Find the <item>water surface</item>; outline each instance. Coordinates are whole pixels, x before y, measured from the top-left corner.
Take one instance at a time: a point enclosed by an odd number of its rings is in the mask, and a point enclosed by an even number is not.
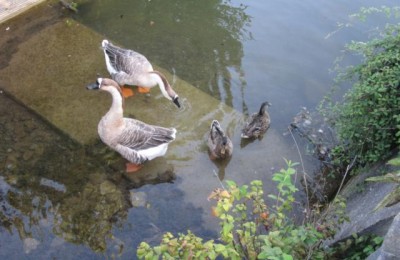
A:
[[[220,180],[231,179],[243,185],[254,179],[263,179],[266,193],[275,191],[275,184],[271,182],[272,173],[285,166],[283,157],[294,161],[303,160],[306,171],[312,175],[318,167],[304,145],[300,146],[301,158],[291,135],[285,135],[288,125],[302,106],[314,108],[332,85],[334,75],[329,72],[336,57],[340,56],[344,45],[351,40],[365,40],[370,32],[367,25],[359,24],[325,37],[337,29],[337,22],[346,21],[348,15],[358,10],[362,6],[387,4],[394,5],[395,1],[273,1],[189,1],[179,0],[123,1],[100,0],[81,2],[78,14],[70,14],[53,3],[58,13],[49,20],[34,27],[29,35],[17,35],[6,43],[10,51],[3,53],[0,69],[12,66],[13,55],[19,51],[18,46],[29,39],[34,33],[67,17],[87,26],[116,44],[141,52],[155,65],[171,73],[169,79],[178,88],[195,88],[182,93],[207,93],[200,98],[193,95],[181,96],[187,107],[178,112],[166,104],[160,105],[172,115],[149,114],[132,110],[138,102],[153,102],[159,95],[155,89],[150,97],[127,100],[127,113],[155,123],[166,124],[173,122],[180,132],[180,139],[172,144],[166,157],[157,159],[146,165],[148,174],[126,175],[120,171],[124,161],[116,154],[111,152],[99,141],[84,145],[73,140],[27,108],[37,104],[18,104],[2,91],[0,109],[2,142],[0,146],[0,239],[4,245],[0,251],[0,258],[98,258],[111,257],[132,258],[140,241],[158,244],[163,233],[169,231],[175,234],[189,229],[205,239],[217,238],[218,222],[210,215],[210,207],[214,204],[206,199],[210,192],[221,185]],[[232,160],[220,163],[210,162],[204,142],[208,125],[214,117],[220,120],[236,144]],[[264,139],[244,143],[240,139],[240,130],[247,115],[256,111],[265,99],[272,103],[270,110],[272,125]],[[95,63],[93,70],[104,73],[104,63]],[[188,84],[182,86],[176,78],[184,79]],[[67,81],[69,76],[61,75],[60,82]],[[20,18],[21,24],[34,18]],[[40,82],[32,81],[41,92]],[[105,108],[109,99],[103,99]],[[85,83],[75,82],[79,87]],[[378,24],[383,20],[376,17]],[[298,196],[304,199],[304,192]]]

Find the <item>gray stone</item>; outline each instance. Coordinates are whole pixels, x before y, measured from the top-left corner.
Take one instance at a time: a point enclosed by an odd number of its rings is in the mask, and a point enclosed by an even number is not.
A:
[[[377,260],[396,259],[400,259],[400,212],[394,219],[385,237],[384,236],[384,241],[380,249],[378,250],[367,258],[369,260]]]
[[[393,171],[394,169],[385,165],[385,163],[380,163],[373,167],[367,172],[357,175],[350,180],[340,194],[346,198],[347,202],[347,214],[350,221],[341,225],[334,238],[325,244],[330,245],[348,238],[353,234],[364,235],[369,234],[373,234],[385,237],[383,244],[380,249],[370,256],[368,259],[400,259],[400,203],[374,211],[375,207],[381,202],[381,200],[398,185],[393,183],[369,182],[364,180],[370,177],[380,175],[387,172]]]

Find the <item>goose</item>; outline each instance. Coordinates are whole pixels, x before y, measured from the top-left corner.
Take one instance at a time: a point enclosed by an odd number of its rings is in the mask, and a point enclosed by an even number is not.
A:
[[[124,88],[125,85],[133,85],[138,86],[138,91],[141,93],[148,93],[150,88],[158,85],[164,97],[172,101],[178,107],[180,107],[178,96],[172,88],[164,75],[160,71],[155,71],[150,63],[145,56],[132,50],[124,49],[114,45],[107,40],[102,40],[102,47],[104,52],[107,69],[113,80],[117,82],[121,87],[125,97],[133,96],[133,91],[129,88]]]
[[[89,84],[86,88],[90,90],[95,90],[99,89],[110,93],[112,97],[112,104],[110,109],[101,119],[98,125],[98,133],[102,141],[112,149],[116,151],[129,161],[126,165],[126,172],[134,172],[140,169],[143,163],[149,160],[165,155],[169,143],[175,139],[176,135],[176,128],[166,128],[154,125],[150,125],[135,119],[123,117],[123,106],[124,100],[121,89],[116,81],[106,78],[98,78],[96,83]]]
[[[214,160],[215,159],[223,159],[227,158],[231,156],[233,151],[233,146],[232,142],[229,137],[225,134],[220,125],[220,124],[217,120],[213,120],[211,124],[210,130],[208,138],[208,146],[210,154],[210,158]]]
[[[260,107],[259,112],[252,114],[248,121],[242,130],[241,137],[242,138],[257,138],[262,137],[270,125],[270,117],[267,111],[266,112],[266,107],[268,107],[272,105],[268,102],[263,102]]]

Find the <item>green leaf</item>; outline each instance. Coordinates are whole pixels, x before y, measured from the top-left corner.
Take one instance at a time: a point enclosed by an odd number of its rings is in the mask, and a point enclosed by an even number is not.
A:
[[[222,234],[225,238],[226,237],[230,234],[233,228],[233,224],[231,223],[226,223],[223,225]]]
[[[276,200],[277,200],[278,197],[276,195],[272,194],[268,194],[268,197],[273,199]]]
[[[268,259],[269,255],[266,251],[262,251],[264,252],[259,253],[257,257],[257,259]]]
[[[293,257],[290,255],[283,253],[283,255],[282,255],[284,260],[293,260]]]
[[[400,156],[397,157],[388,161],[388,164],[395,166],[400,166]]]
[[[226,212],[230,210],[229,209],[231,208],[231,205],[227,203],[223,203],[225,204],[222,204],[222,207]]]
[[[229,188],[236,187],[237,186],[235,182],[231,180],[226,180],[226,182]]]
[[[217,253],[220,253],[226,250],[226,247],[224,245],[220,244],[216,244],[215,243],[214,248]]]

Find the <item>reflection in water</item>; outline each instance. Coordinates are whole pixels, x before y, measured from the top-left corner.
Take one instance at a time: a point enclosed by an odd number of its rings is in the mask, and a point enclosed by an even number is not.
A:
[[[241,68],[241,61],[243,57],[243,50],[242,41],[253,38],[247,28],[251,22],[251,17],[245,13],[247,7],[243,5],[235,6],[228,1],[212,0],[206,0],[201,2],[181,0],[165,1],[161,0],[143,1],[125,1],[117,5],[111,0],[87,1],[80,6],[80,11],[76,19],[100,32],[117,43],[144,54],[152,63],[160,66],[206,92],[211,94],[231,106],[233,101],[232,84],[237,85],[241,88],[245,87],[244,73]],[[232,78],[240,78],[240,82],[232,82]],[[235,77],[231,75],[236,73],[240,77]],[[240,91],[242,96],[244,91]]]
[[[240,143],[240,147],[243,148],[250,144],[251,143],[255,142],[255,140],[261,141],[264,137],[265,136],[260,136],[257,138],[241,138]]]
[[[87,256],[106,251],[111,255],[122,255],[129,247],[128,255],[135,255],[133,246],[144,240],[150,241],[159,240],[165,227],[176,232],[183,232],[193,226],[198,226],[198,233],[201,229],[201,218],[202,210],[183,202],[183,194],[172,187],[153,189],[151,184],[141,189],[149,196],[138,204],[135,188],[148,184],[170,183],[176,180],[173,167],[166,162],[164,158],[159,158],[160,163],[144,165],[144,174],[126,175],[123,170],[124,161],[115,153],[97,149],[101,145],[90,146],[90,151],[55,131],[40,119],[12,101],[2,92],[0,92],[0,122],[0,134],[3,138],[0,153],[0,237],[3,237],[2,232],[6,230],[10,235],[16,233],[23,244],[24,252],[5,250],[0,253],[0,258],[22,256],[29,253],[32,257],[58,257],[75,248],[73,244],[89,246],[93,251],[74,251],[74,256]],[[178,217],[174,216],[170,219],[161,215],[166,206],[177,211]],[[131,237],[132,230],[127,233],[115,231],[116,227],[133,227],[137,236]],[[164,205],[159,205],[161,201],[154,192],[161,194],[168,202],[164,201]],[[126,219],[135,214],[135,219],[126,224]],[[145,208],[132,208],[146,204]],[[125,247],[126,240],[130,243]],[[109,161],[109,166],[103,167]],[[142,222],[135,222],[138,218]],[[103,161],[99,165],[98,160]],[[190,214],[180,214],[185,212]]]
[[[225,170],[227,167],[231,159],[231,157],[230,157],[223,160],[212,160],[213,164],[214,163],[218,170],[218,172],[214,172],[218,177],[220,181],[223,181],[225,177]]]

